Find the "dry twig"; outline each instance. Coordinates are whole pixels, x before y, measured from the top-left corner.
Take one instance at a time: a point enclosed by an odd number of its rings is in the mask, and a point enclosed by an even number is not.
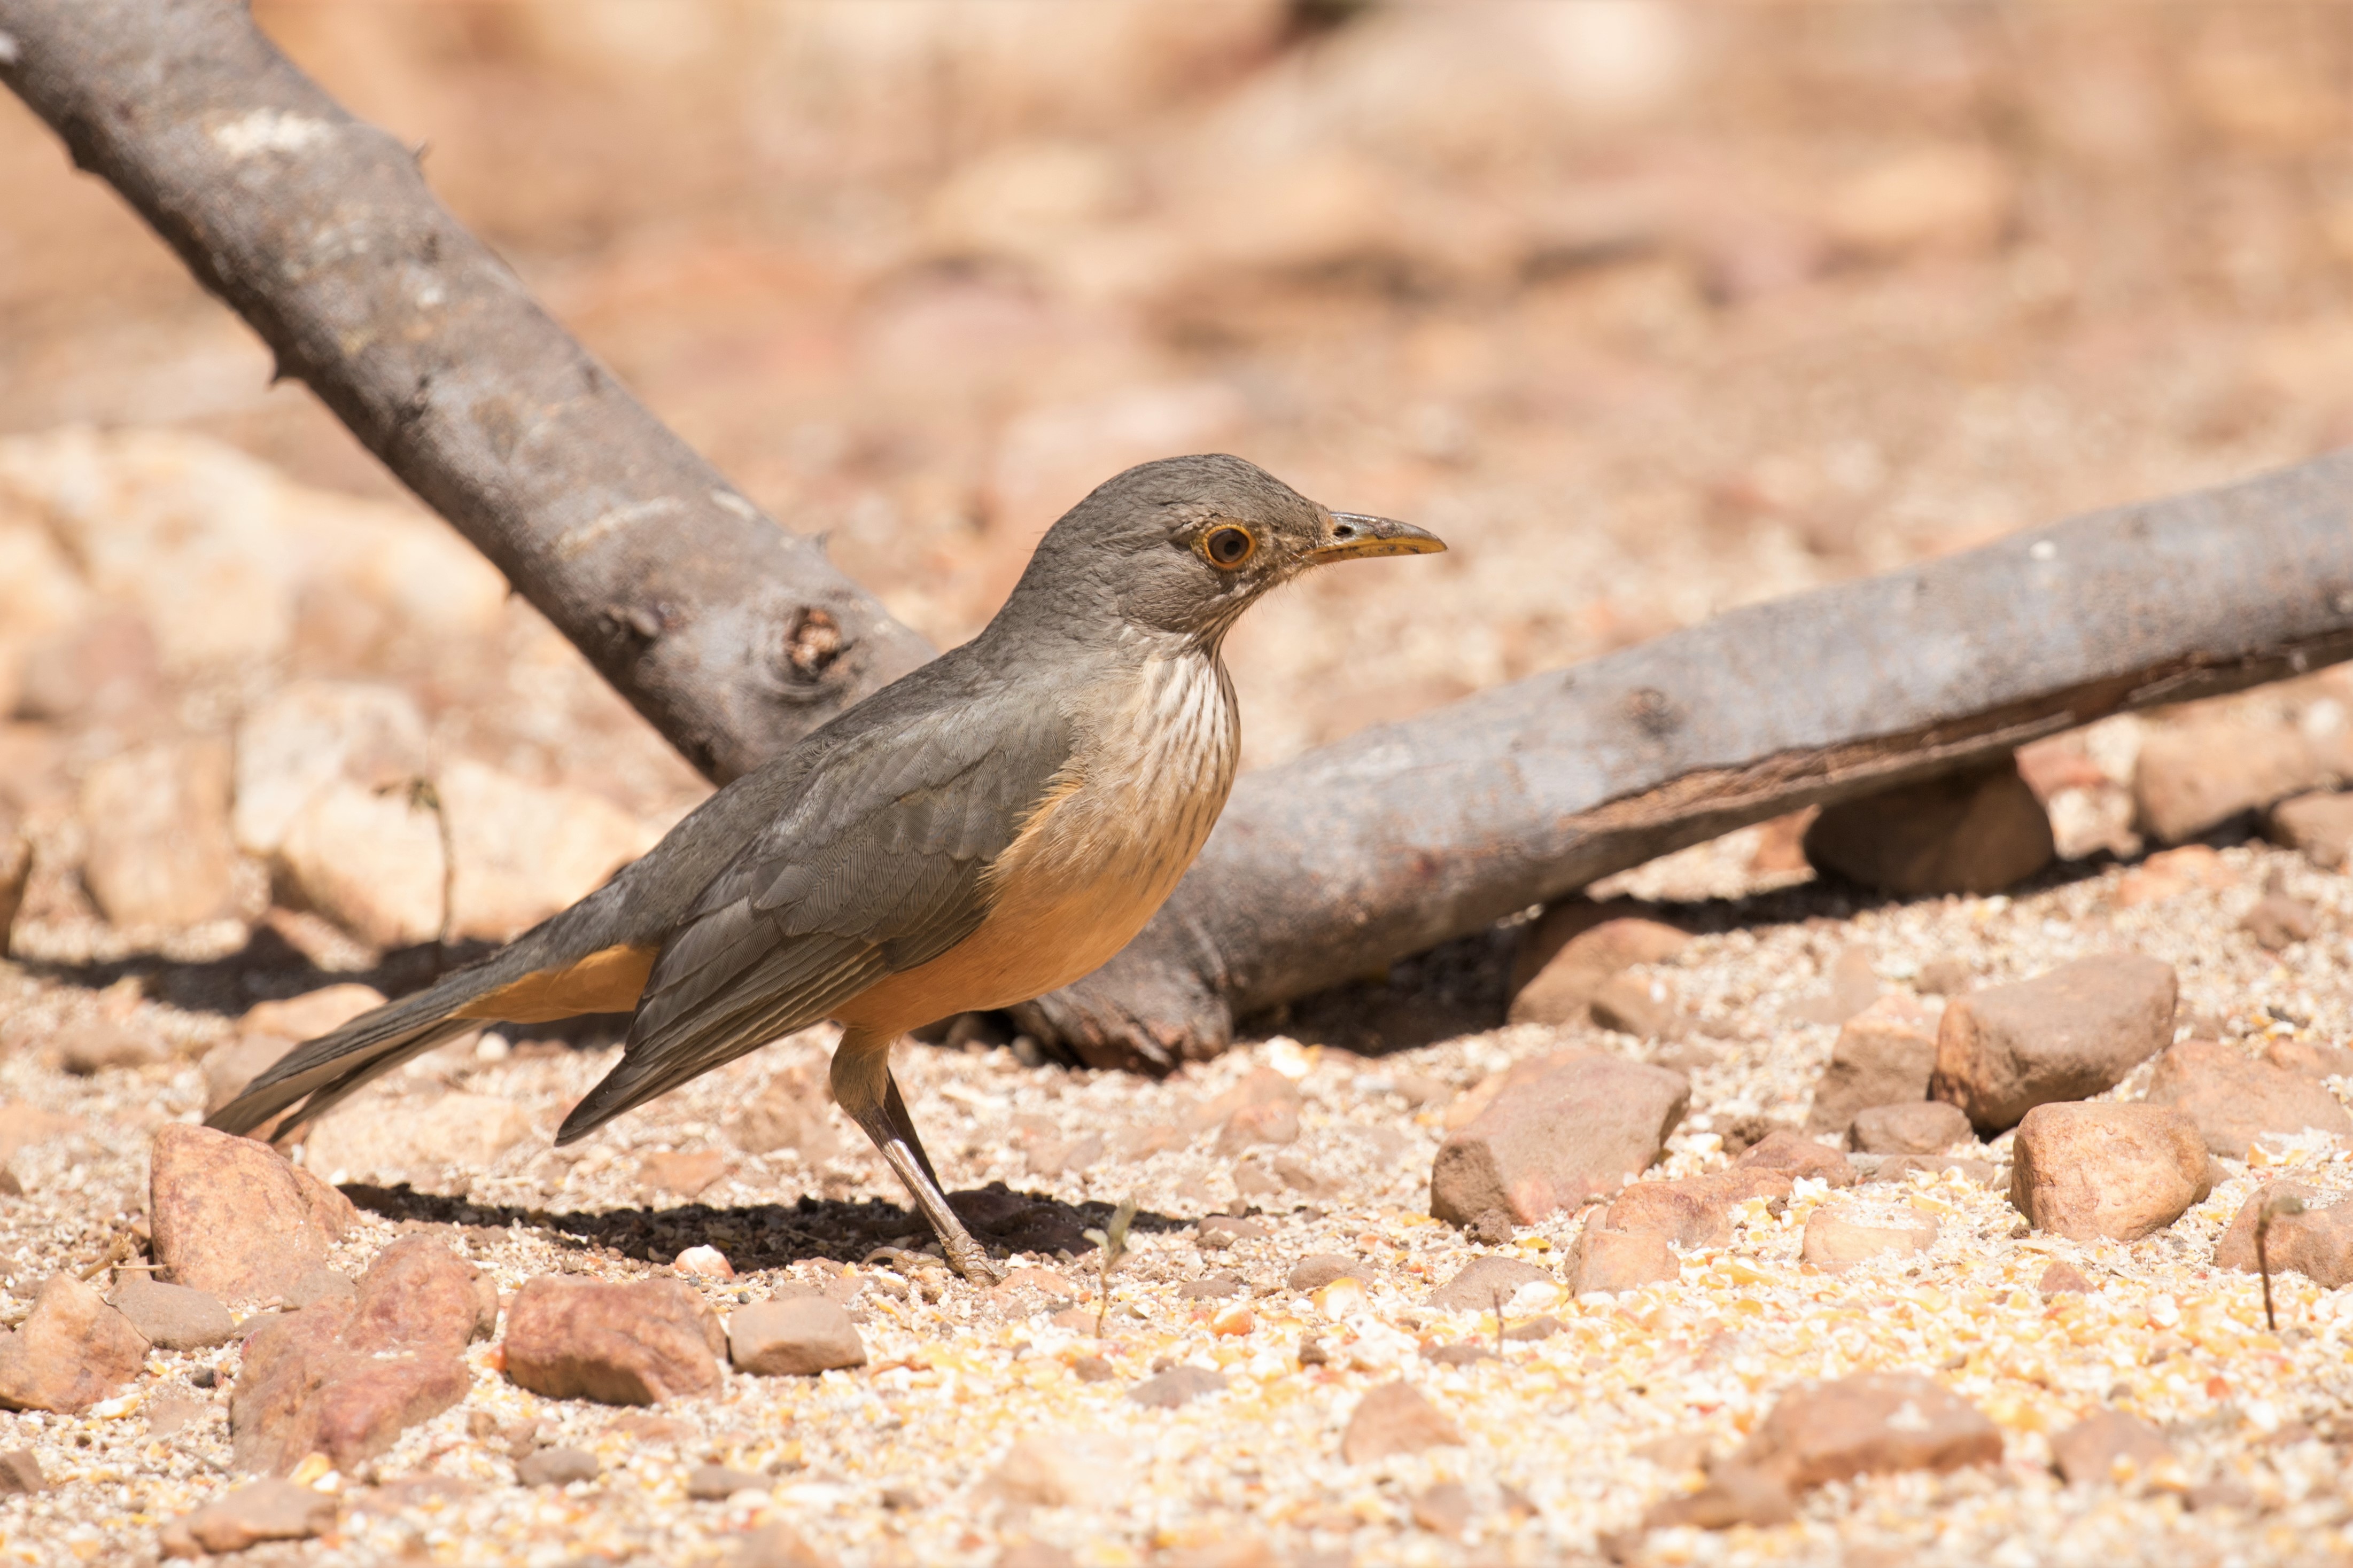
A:
[[[2267,1331],[2275,1333],[2278,1327],[2274,1310],[2271,1267],[2268,1256],[2268,1233],[2275,1218],[2291,1216],[2304,1213],[2306,1205],[2302,1198],[2294,1194],[2281,1194],[2267,1197],[2258,1213],[2253,1231],[2253,1243],[2261,1277]]]

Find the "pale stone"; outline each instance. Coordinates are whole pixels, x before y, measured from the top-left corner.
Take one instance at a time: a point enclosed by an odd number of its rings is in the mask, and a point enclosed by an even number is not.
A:
[[[116,925],[185,927],[228,913],[233,903],[236,853],[229,833],[228,750],[217,742],[195,741],[148,746],[108,759],[95,766],[83,781],[78,809],[89,840],[82,878],[101,911]]]
[[[376,792],[348,781],[336,781],[311,797],[289,825],[279,852],[279,864],[295,897],[362,940],[383,949],[434,941],[441,930],[445,888],[442,830],[433,809],[405,789]]]
[[[278,851],[297,816],[311,798],[337,782],[349,782],[372,792],[396,788],[426,774],[429,765],[425,721],[413,699],[396,687],[356,682],[306,680],[290,683],[247,714],[237,727],[236,741],[236,796],[233,822],[237,843],[248,853],[265,857]]]
[[[612,802],[584,790],[534,785],[475,762],[461,759],[443,769],[436,782],[448,829],[452,870],[449,886],[452,933],[493,942],[506,942],[596,889],[617,869],[649,849],[658,836]]]

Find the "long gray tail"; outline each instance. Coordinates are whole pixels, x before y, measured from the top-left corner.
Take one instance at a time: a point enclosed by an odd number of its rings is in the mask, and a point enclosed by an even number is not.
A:
[[[511,946],[481,963],[443,977],[427,989],[370,1011],[326,1035],[299,1046],[254,1079],[235,1099],[207,1118],[206,1126],[243,1135],[294,1107],[296,1121],[315,1117],[383,1073],[448,1040],[482,1026],[482,1020],[452,1016],[470,1003],[508,983],[516,969],[530,967],[509,957],[517,950]]]

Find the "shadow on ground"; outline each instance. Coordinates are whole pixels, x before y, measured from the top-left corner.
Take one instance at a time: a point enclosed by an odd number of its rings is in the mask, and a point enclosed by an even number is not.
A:
[[[565,1212],[490,1204],[415,1191],[406,1184],[390,1187],[354,1183],[341,1188],[357,1207],[389,1220],[452,1225],[490,1232],[482,1240],[498,1240],[517,1225],[542,1233],[562,1245],[606,1257],[666,1265],[691,1246],[717,1245],[739,1272],[780,1268],[812,1258],[839,1263],[862,1262],[881,1248],[919,1250],[932,1242],[925,1222],[910,1209],[876,1199],[849,1202],[804,1195],[797,1203],[721,1208],[694,1203],[673,1208]],[[1108,1204],[1071,1205],[992,1184],[950,1194],[950,1202],[976,1235],[997,1254],[1026,1253],[1077,1257],[1093,1248],[1084,1231],[1103,1228],[1113,1211]],[[1155,1233],[1180,1230],[1194,1222],[1144,1211],[1132,1221],[1134,1229]]]

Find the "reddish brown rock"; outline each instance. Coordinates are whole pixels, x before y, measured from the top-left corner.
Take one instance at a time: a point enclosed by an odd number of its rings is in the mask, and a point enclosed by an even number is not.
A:
[[[1801,1261],[1829,1272],[1841,1273],[1865,1260],[1890,1256],[1909,1258],[1926,1249],[1936,1241],[1939,1227],[1934,1217],[1889,1205],[1832,1209],[1828,1205],[1815,1209],[1807,1220],[1801,1246]]]
[[[1340,1450],[1345,1463],[1360,1464],[1394,1455],[1418,1453],[1435,1447],[1461,1445],[1464,1439],[1457,1425],[1409,1384],[1398,1380],[1371,1389],[1358,1403],[1345,1431]]]
[[[2313,905],[2277,889],[2265,892],[2242,916],[2239,925],[2267,951],[2277,952],[2314,937],[2321,929],[2318,912]]]
[[[2263,1059],[2268,1066],[2315,1078],[2353,1077],[2353,1048],[2325,1042],[2289,1038],[2274,1038],[2265,1047]]]
[[[529,1453],[516,1462],[516,1482],[526,1487],[559,1487],[595,1479],[601,1473],[601,1465],[596,1456],[585,1450],[567,1447],[550,1447]]]
[[[335,1524],[339,1507],[335,1497],[279,1479],[266,1479],[234,1490],[163,1530],[161,1545],[166,1558],[238,1552],[267,1542],[305,1540],[327,1533]]]
[[[1788,1522],[1796,1517],[1795,1502],[1788,1487],[1778,1479],[1741,1465],[1725,1464],[1713,1468],[1701,1489],[1663,1500],[1648,1510],[1642,1521],[1644,1530],[1686,1527],[1723,1531],[1741,1524],[1763,1528]]]
[[[2313,865],[2330,870],[2344,868],[2353,847],[2353,793],[2316,792],[2282,801],[2266,815],[2265,835],[2274,843],[2301,851]]]
[[[2002,1451],[1999,1429],[1981,1412],[1926,1376],[1909,1373],[1864,1373],[1804,1386],[1783,1394],[1737,1454],[1734,1463],[1777,1479],[1793,1491],[1854,1476],[1918,1469],[1946,1471],[1969,1465],[1998,1462]]]
[[[1842,1026],[1830,1061],[1817,1085],[1806,1126],[1812,1132],[1844,1132],[1856,1114],[1872,1106],[1926,1100],[1936,1062],[1936,1017],[1914,997],[1890,992],[1851,1017]]]
[[[1341,1254],[1316,1254],[1303,1258],[1293,1266],[1286,1278],[1286,1288],[1295,1291],[1313,1291],[1339,1279],[1356,1273],[1364,1267],[1358,1259]]]
[[[1946,1152],[1958,1144],[1976,1141],[1968,1119],[1957,1107],[1944,1102],[1924,1100],[1869,1108],[1857,1113],[1849,1130],[1850,1146],[1859,1152],[1883,1154],[1935,1154]]]
[[[2130,908],[2168,900],[2196,889],[2221,890],[2236,885],[2238,876],[2212,847],[2200,844],[2191,844],[2151,855],[2119,879],[2112,900],[2118,908]]]
[[[1227,1375],[1212,1369],[1195,1365],[1177,1365],[1135,1384],[1127,1391],[1126,1398],[1141,1405],[1155,1409],[1176,1409],[1202,1396],[1223,1392],[1229,1385]]]
[[[1680,954],[1692,940],[1686,932],[1656,921],[1633,917],[1594,920],[1600,907],[1579,900],[1554,908],[1524,938],[1508,1017],[1511,1023],[1577,1024],[1588,1021],[1591,1003],[1607,980],[1635,964],[1664,963]]]
[[[265,1143],[195,1126],[170,1123],[156,1132],[151,1151],[151,1218],[154,1255],[174,1281],[233,1301],[281,1296],[310,1272],[325,1265],[329,1242],[350,1226],[353,1216],[348,1200],[290,1163]]]
[[[350,1200],[337,1188],[305,1168],[293,1167],[296,1188],[313,1223],[331,1241],[344,1238],[358,1222],[358,1211]]]
[[[47,1489],[47,1482],[40,1468],[37,1458],[31,1450],[19,1448],[0,1453],[0,1497],[29,1495]]]
[[[395,1242],[377,1257],[350,1299],[336,1295],[269,1322],[248,1339],[229,1408],[233,1449],[240,1468],[280,1474],[318,1451],[344,1469],[391,1447],[402,1431],[462,1401],[472,1381],[461,1352],[473,1339],[486,1337],[495,1325],[497,1297],[493,1282],[430,1237],[412,1236]]]
[[[1672,1281],[1680,1278],[1681,1263],[1667,1236],[1652,1230],[1609,1230],[1601,1222],[1601,1215],[1589,1215],[1569,1257],[1567,1267],[1569,1293],[1618,1292],[1655,1282]]]
[[[2203,834],[2233,817],[2312,789],[2320,773],[2308,743],[2292,724],[2261,722],[2225,713],[2203,714],[2183,722],[2149,728],[2142,740],[2133,782],[2137,829],[2161,842],[2173,845]]]
[[[1445,1310],[1493,1310],[1499,1301],[1507,1306],[1519,1290],[1532,1284],[1557,1285],[1551,1271],[1521,1258],[1499,1255],[1486,1255],[1474,1258],[1430,1296],[1429,1305]]]
[[[1247,1216],[1210,1215],[1203,1217],[1197,1225],[1197,1245],[1206,1251],[1228,1248],[1239,1241],[1262,1237],[1271,1233],[1262,1222]]]
[[[2170,1108],[2142,1104],[2073,1103],[2038,1105],[2021,1122],[2014,1138],[2011,1201],[2034,1226],[2074,1240],[2140,1238],[2171,1224],[2212,1189],[2211,1165],[2203,1137],[2189,1116]]]
[[[209,1293],[154,1280],[144,1273],[126,1274],[115,1290],[112,1304],[149,1342],[158,1348],[180,1352],[225,1344],[235,1334],[235,1321],[225,1304]]]
[[[1753,1197],[1782,1201],[1791,1195],[1793,1173],[1770,1167],[1736,1167],[1731,1170],[1673,1181],[1639,1183],[1624,1187],[1588,1225],[1588,1229],[1655,1235],[1686,1249],[1726,1245],[1730,1240],[1732,1211]]]
[[[1962,994],[1973,988],[1978,972],[1969,962],[1955,955],[1946,954],[1930,959],[1921,965],[1915,978],[1916,988],[1920,993],[1943,998]]]
[[[1983,989],[1948,1001],[1939,1029],[1932,1097],[1957,1105],[1982,1133],[1991,1134],[2015,1125],[2036,1105],[2084,1099],[2110,1088],[2138,1064],[2170,1043],[2178,993],[2174,971],[2159,961],[2137,955],[2112,954],[2080,960],[2023,983]]]
[[[2123,1412],[2100,1408],[2071,1426],[2055,1434],[2050,1440],[2054,1468],[2068,1484],[2104,1483],[2135,1479],[2171,1455],[2171,1447],[2156,1428]]]
[[[798,1297],[755,1303],[737,1308],[726,1324],[730,1358],[737,1370],[759,1375],[814,1375],[825,1371],[863,1365],[867,1360],[862,1342],[847,1311],[822,1297]]]
[[[677,1279],[651,1279],[624,1284],[567,1280],[545,1276],[526,1282],[510,1306],[504,1347],[508,1376],[520,1386],[553,1398],[587,1398],[608,1404],[642,1405],[711,1390],[720,1383],[718,1356],[726,1349],[725,1334],[692,1288]]]
[[[2093,1283],[2077,1267],[2063,1260],[2054,1260],[2045,1270],[2038,1281],[2038,1293],[2047,1300],[2057,1295],[2068,1293],[2089,1293]]]
[[[1856,1175],[1851,1163],[1841,1152],[1787,1129],[1778,1127],[1746,1150],[1735,1163],[1734,1169],[1783,1172],[1794,1178],[1822,1180],[1834,1188],[1852,1185]]]
[[[1820,870],[1834,872],[1863,885],[1908,898],[1956,893],[1992,893],[2031,876],[2051,863],[2055,852],[2049,817],[2008,758],[1992,766],[1894,788],[1825,807],[1806,832],[1802,845],[1808,860]]]
[[[24,1324],[0,1340],[0,1408],[77,1412],[118,1391],[142,1370],[150,1342],[91,1288],[69,1275],[57,1275],[41,1284]]]
[[[1673,988],[1663,977],[1621,973],[1608,978],[1596,991],[1588,1007],[1596,1026],[1647,1040],[1671,1040],[1683,1034],[1684,1024]]]
[[[2353,1201],[2321,1206],[2317,1190],[2297,1182],[2281,1181],[2259,1188],[2242,1205],[2217,1245],[2213,1261],[2218,1268],[2251,1273],[2259,1271],[2254,1231],[2265,1203],[2275,1198],[2295,1198],[2311,1205],[2297,1213],[2275,1213],[2265,1235],[2265,1252],[2274,1273],[2298,1273],[2328,1289],[2353,1283]]]
[[[1444,1141],[1432,1165],[1430,1213],[1450,1223],[1466,1226],[1500,1208],[1524,1225],[1617,1189],[1625,1175],[1638,1173],[1656,1160],[1689,1102],[1689,1082],[1682,1074],[1600,1054],[1570,1054],[1515,1067],[1487,1108]]]
[[[2212,1153],[2242,1160],[2258,1135],[2316,1130],[2340,1136],[2353,1136],[2353,1118],[2317,1078],[2248,1058],[2235,1047],[2207,1040],[2191,1040],[2171,1047],[2158,1058],[2145,1098],[2149,1104],[2169,1106],[2190,1116]]]

